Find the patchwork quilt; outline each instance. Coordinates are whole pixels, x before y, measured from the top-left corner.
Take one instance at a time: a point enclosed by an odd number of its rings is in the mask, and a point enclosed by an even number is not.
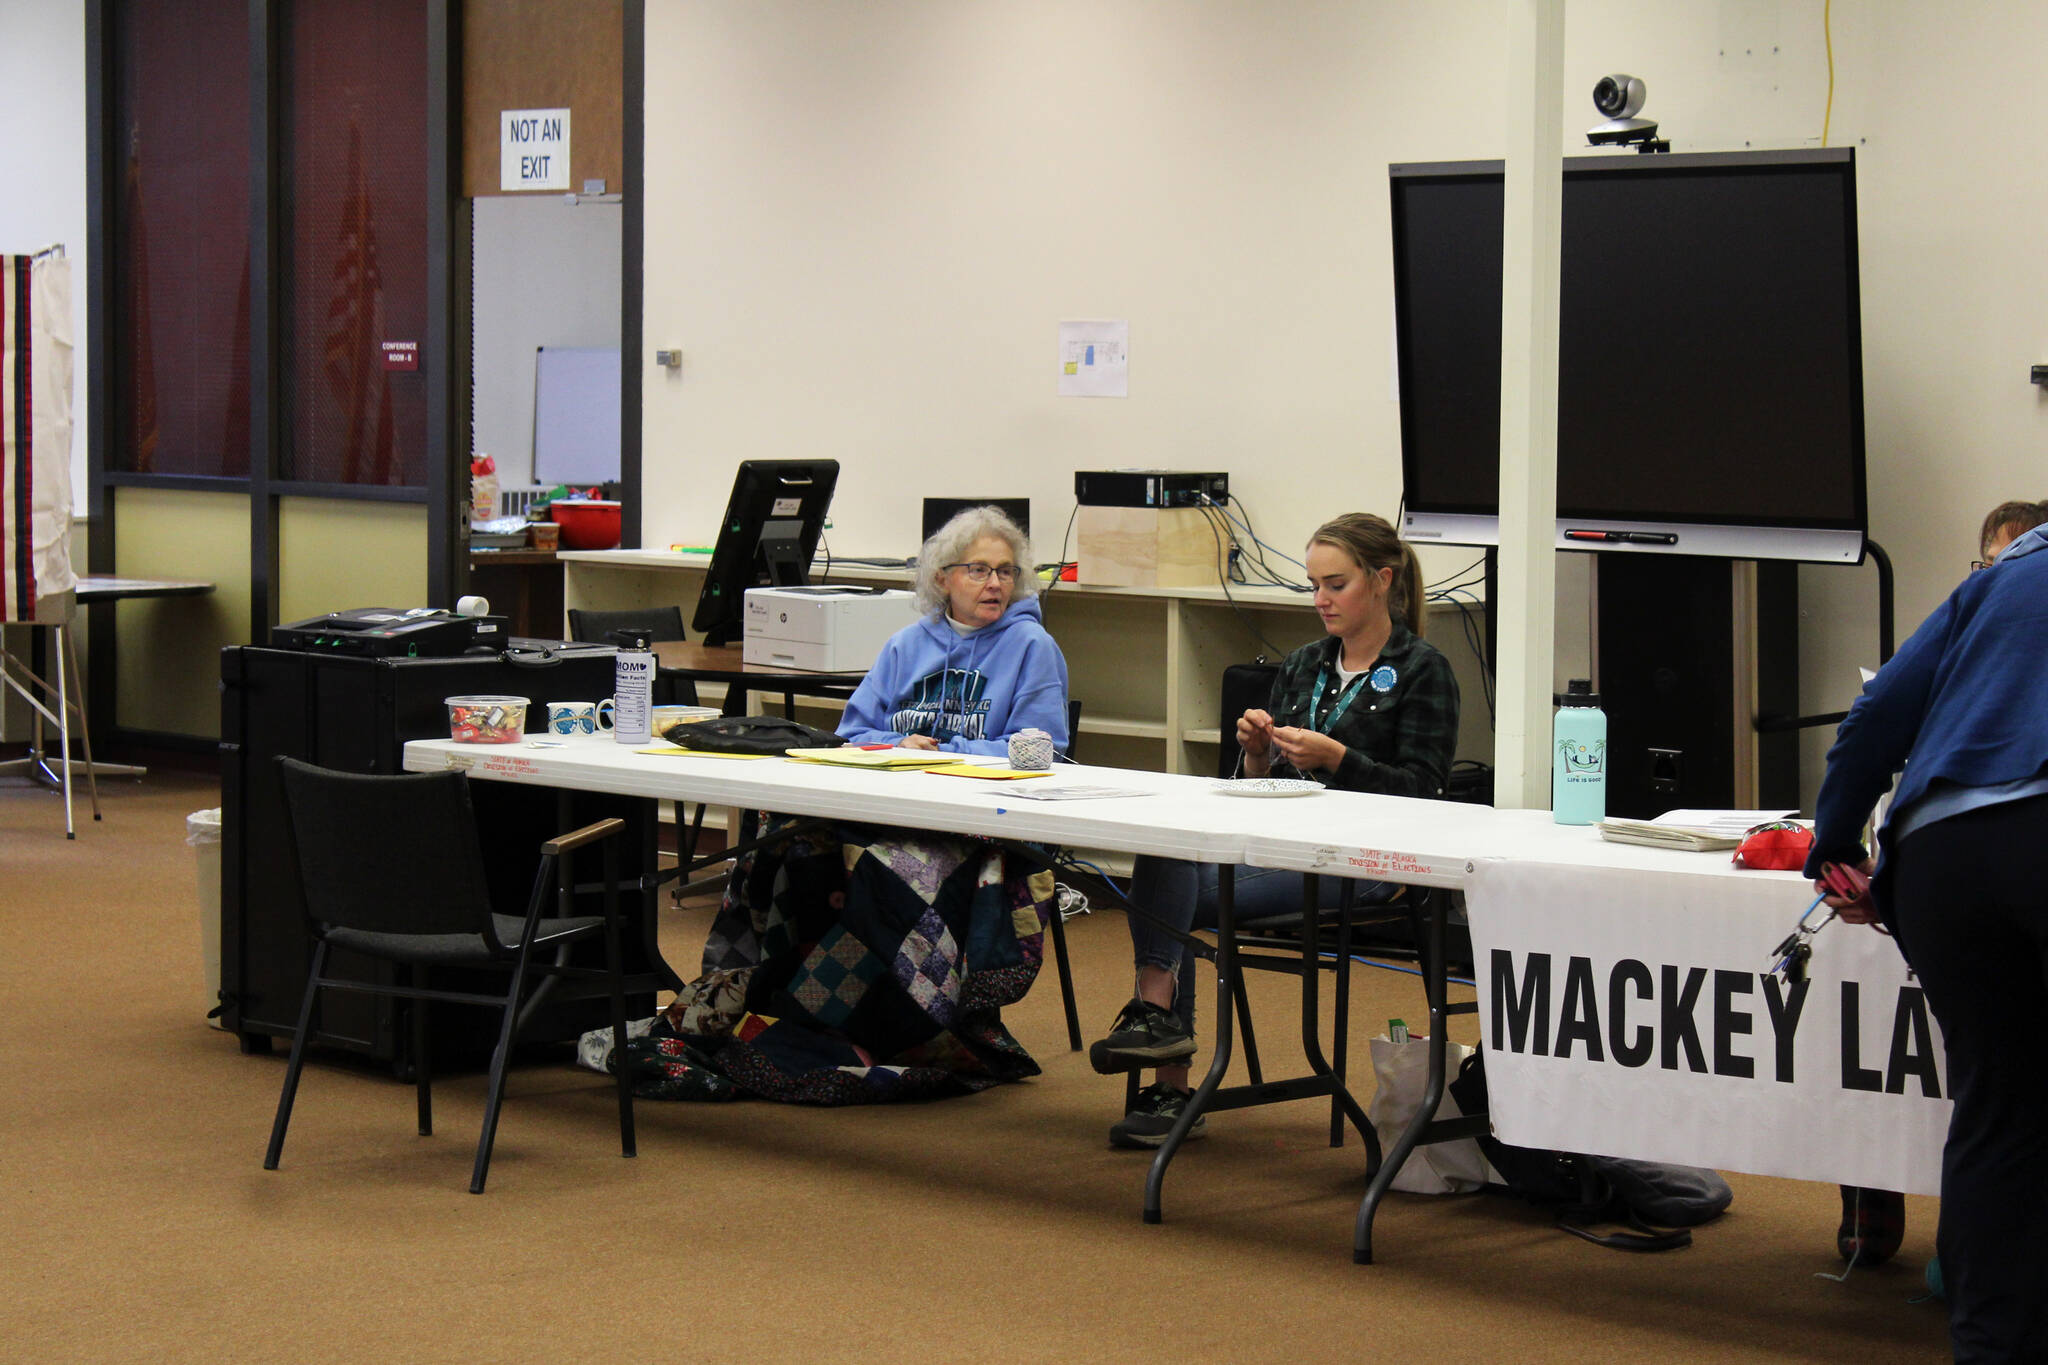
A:
[[[656,1099],[725,1099],[754,1096],[796,1103],[842,1105],[963,1094],[1038,1074],[1039,1066],[1001,1023],[1000,1008],[1022,998],[1040,969],[1047,916],[1055,911],[1053,873],[1025,870],[999,846],[975,840],[892,828],[844,825],[800,835],[750,854],[736,864],[706,945],[702,972],[626,1051],[636,1095]]]

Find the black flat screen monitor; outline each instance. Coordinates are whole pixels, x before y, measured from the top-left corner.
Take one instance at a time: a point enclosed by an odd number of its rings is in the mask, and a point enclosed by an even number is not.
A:
[[[921,545],[953,517],[963,511],[980,506],[994,506],[1010,518],[1028,538],[1030,531],[1030,500],[1026,498],[948,498],[926,497],[923,501]]]
[[[712,646],[737,642],[743,634],[745,591],[750,587],[803,585],[824,527],[839,468],[834,460],[792,460],[784,461],[744,461],[739,465],[692,624]]]
[[[1558,546],[1851,563],[1860,561],[1867,522],[1854,158],[1851,150],[1567,158],[1562,187],[1556,530]],[[1502,162],[1390,166],[1405,534],[1419,542],[1493,544],[1498,536],[1503,224]]]

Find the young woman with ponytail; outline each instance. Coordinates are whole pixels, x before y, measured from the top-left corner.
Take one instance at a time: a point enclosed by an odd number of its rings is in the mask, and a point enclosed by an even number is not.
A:
[[[1343,790],[1429,798],[1443,797],[1456,745],[1460,699],[1451,668],[1442,654],[1422,639],[1424,620],[1421,576],[1414,552],[1381,516],[1353,513],[1326,522],[1309,539],[1305,562],[1325,637],[1291,652],[1281,667],[1266,707],[1247,710],[1235,725],[1246,777],[1303,776]],[[1195,1052],[1193,958],[1177,940],[1134,915],[1129,920],[1137,971],[1136,994],[1090,1055],[1096,1071],[1109,1074],[1157,1067],[1156,1083],[1141,1090],[1136,1107],[1111,1129],[1112,1146],[1158,1147],[1186,1106],[1189,1060]],[[1218,869],[1170,859],[1140,857],[1132,874],[1131,901],[1168,926],[1184,931],[1215,924]],[[1302,890],[1300,873],[1238,866],[1233,872],[1234,902],[1240,920],[1300,909]],[[1393,886],[1363,883],[1354,890],[1364,904],[1391,897]],[[1321,882],[1331,905],[1342,886],[1339,879]]]

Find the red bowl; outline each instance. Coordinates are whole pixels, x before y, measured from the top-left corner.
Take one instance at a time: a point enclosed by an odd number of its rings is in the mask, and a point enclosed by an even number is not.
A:
[[[617,547],[621,537],[621,503],[611,500],[558,500],[549,505],[550,519],[560,526],[561,548],[573,550],[603,550]]]

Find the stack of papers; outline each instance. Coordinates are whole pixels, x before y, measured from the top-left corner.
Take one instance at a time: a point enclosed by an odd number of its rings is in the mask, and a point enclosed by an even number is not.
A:
[[[1776,810],[1673,810],[1649,821],[1610,818],[1597,824],[1603,838],[1617,842],[1694,851],[1730,850],[1738,847],[1748,830],[1757,825],[1791,818],[1797,812]]]

